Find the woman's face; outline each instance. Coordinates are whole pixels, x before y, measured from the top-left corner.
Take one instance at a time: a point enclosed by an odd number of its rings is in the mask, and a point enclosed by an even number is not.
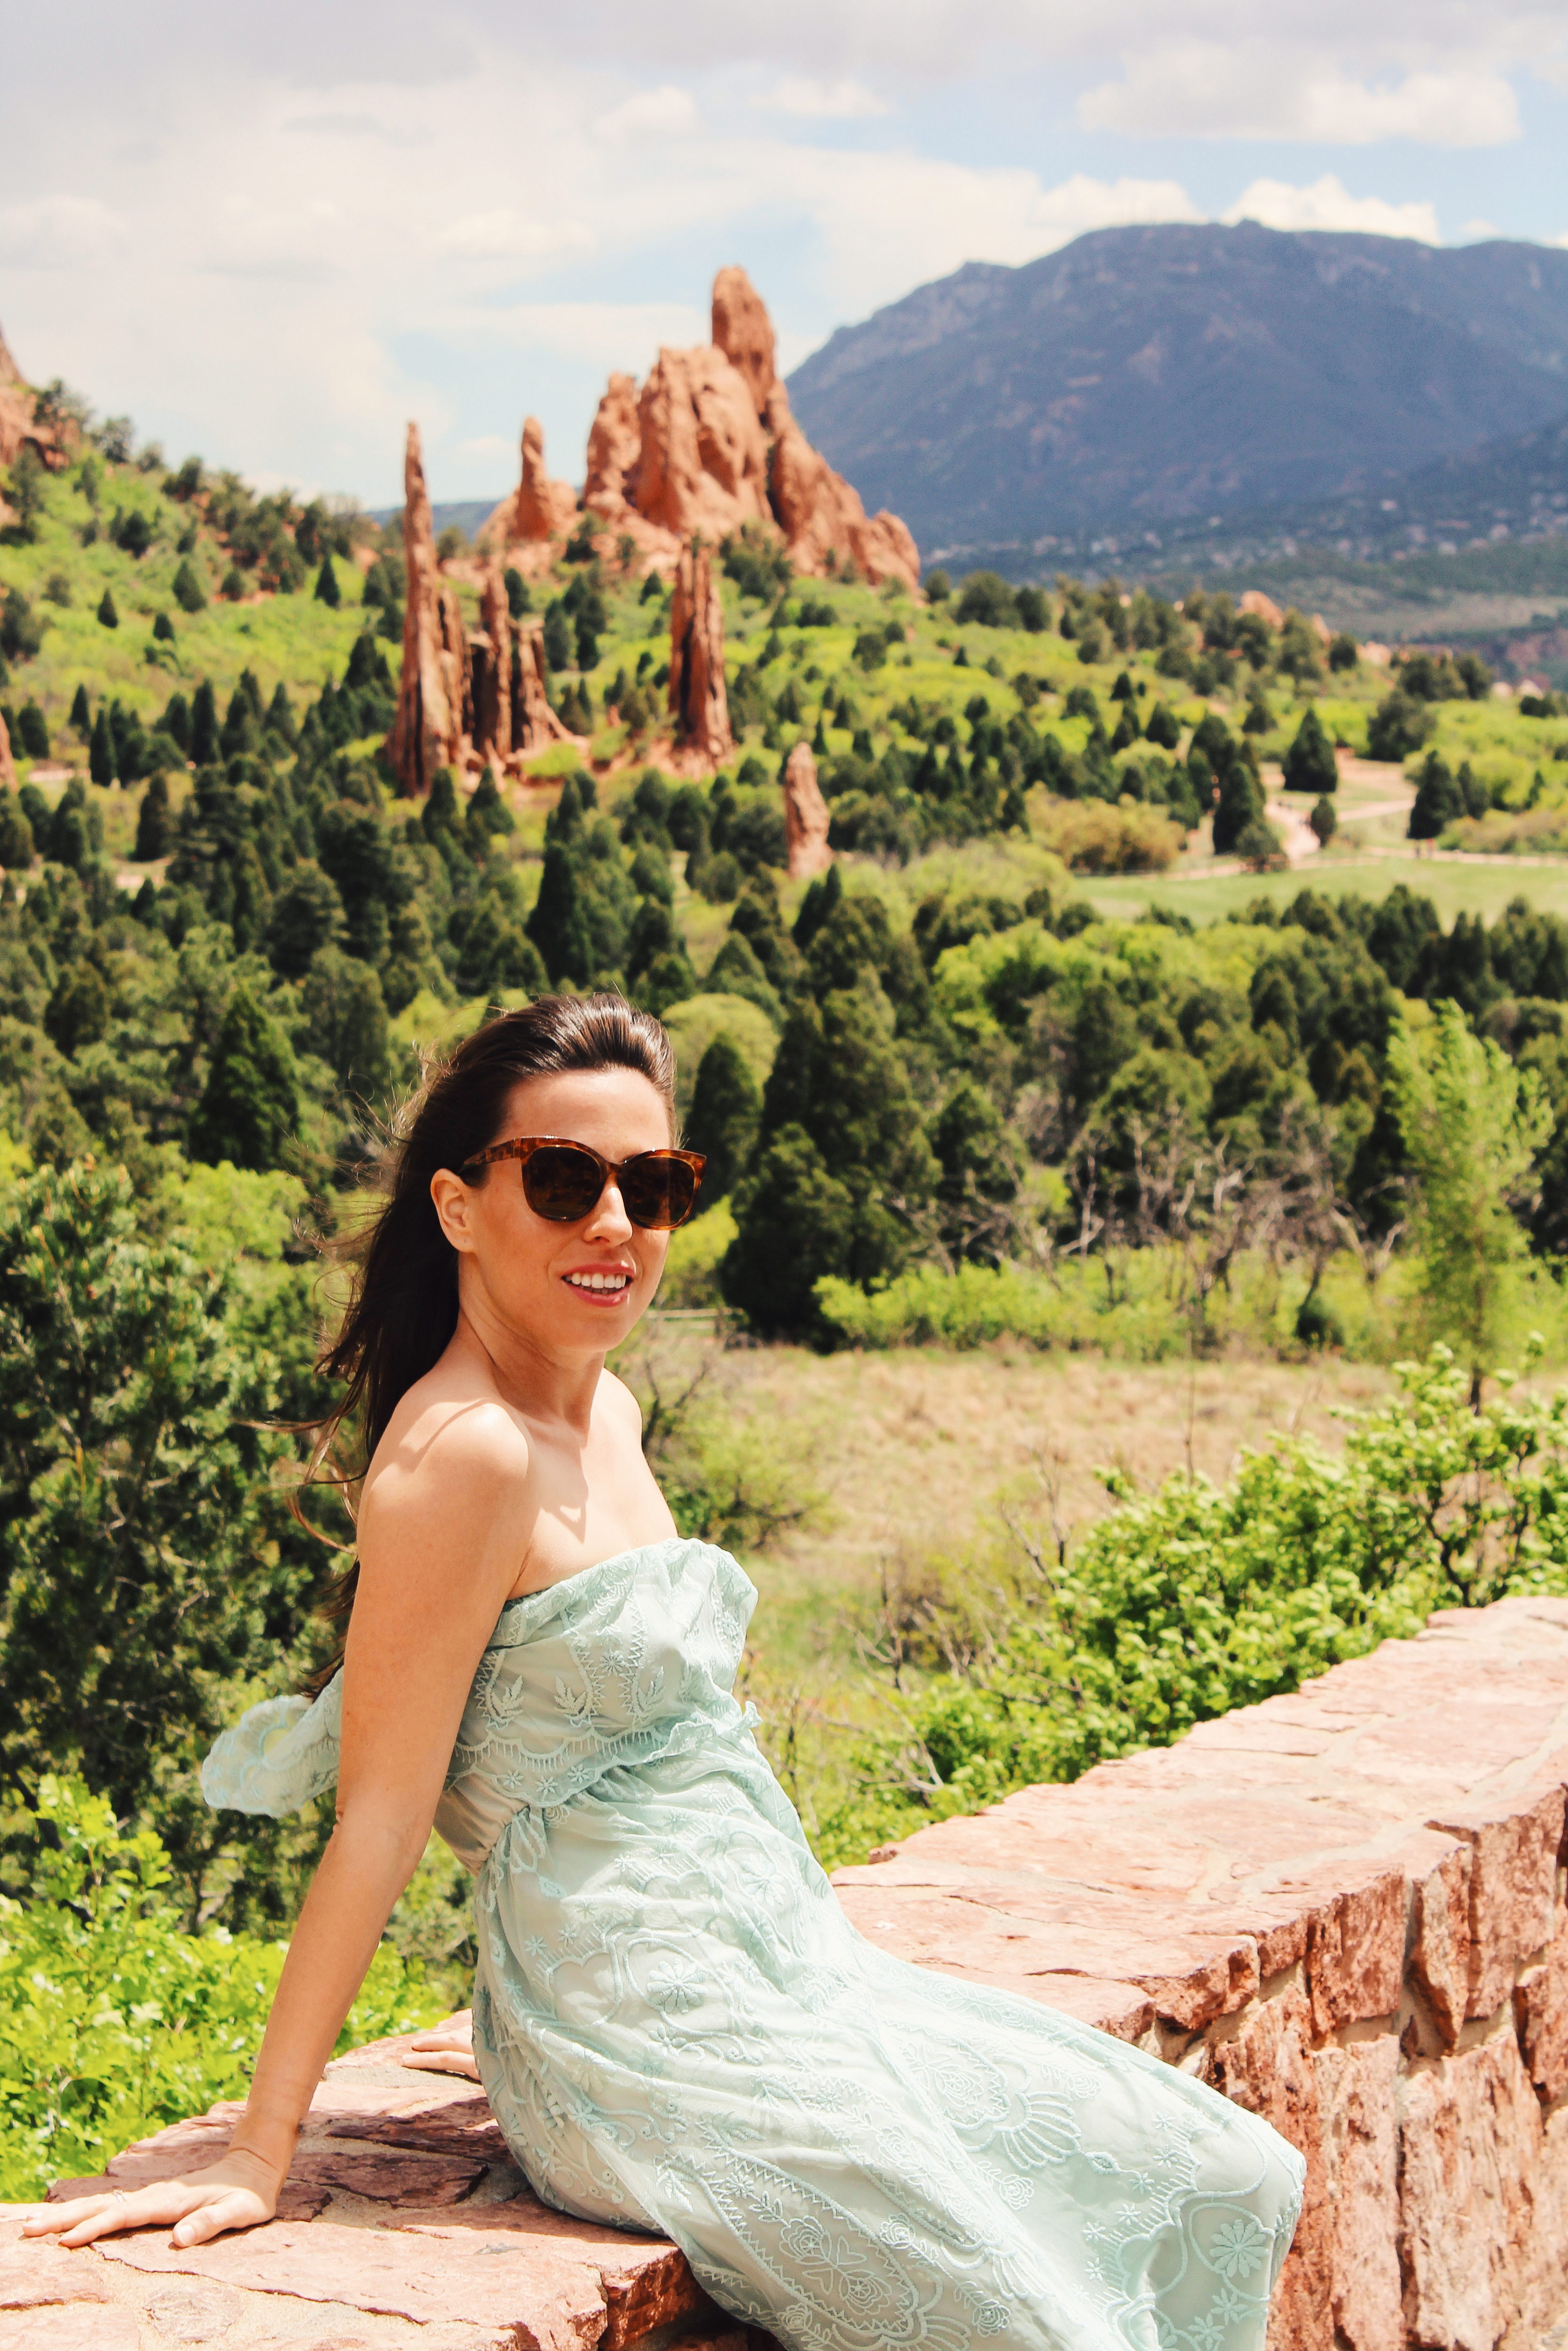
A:
[[[629,1219],[613,1177],[590,1213],[579,1222],[559,1225],[539,1217],[528,1206],[517,1162],[493,1163],[476,1184],[444,1170],[433,1179],[432,1196],[447,1238],[462,1256],[462,1303],[483,1337],[493,1317],[510,1332],[528,1338],[552,1353],[600,1353],[616,1346],[630,1332],[655,1293],[668,1251],[668,1232],[639,1228]],[[635,1071],[616,1069],[527,1079],[514,1088],[494,1141],[544,1135],[580,1142],[616,1164],[645,1150],[668,1148],[673,1138],[665,1102],[652,1083]]]

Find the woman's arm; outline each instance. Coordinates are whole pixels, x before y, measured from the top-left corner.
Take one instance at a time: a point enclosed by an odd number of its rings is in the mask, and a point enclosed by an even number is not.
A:
[[[515,1578],[524,1546],[526,1446],[509,1415],[487,1405],[448,1418],[423,1446],[407,1438],[367,1482],[359,1524],[360,1577],[346,1654],[336,1826],[297,1923],[243,2116],[226,2156],[205,2170],[135,2192],[43,2208],[25,2226],[77,2246],[113,2230],[172,2222],[182,2247],[270,2217],[306,2111],[395,1903],[423,1855],[476,1667]]]

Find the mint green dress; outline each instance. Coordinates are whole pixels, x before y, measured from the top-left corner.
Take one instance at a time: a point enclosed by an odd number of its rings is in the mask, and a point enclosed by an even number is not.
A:
[[[435,1825],[476,1876],[475,2050],[485,2088],[515,2158],[541,2199],[575,2215],[668,2235],[718,2304],[797,2351],[962,2351],[975,2343],[1065,2351],[1262,2351],[1269,2299],[1301,2207],[1302,2159],[1261,2120],[1147,2054],[1027,2000],[937,1976],[883,1954],[848,1925],[732,1689],[756,1591],[727,1553],[675,1538],[619,1556],[505,1606],[473,1683]],[[212,1805],[282,1815],[336,1781],[340,1684],[315,1700],[278,1698],[254,1709],[212,1750],[202,1781]]]

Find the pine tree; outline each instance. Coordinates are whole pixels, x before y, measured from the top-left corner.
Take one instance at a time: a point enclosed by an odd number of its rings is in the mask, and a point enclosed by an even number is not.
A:
[[[551,671],[560,671],[570,666],[573,649],[571,623],[561,600],[556,599],[548,606],[544,622],[542,645],[545,666]]]
[[[192,761],[199,767],[214,763],[219,756],[219,733],[214,690],[209,680],[204,678],[193,692],[191,707],[191,731],[189,751]]]
[[[159,729],[165,734],[178,746],[184,756],[189,758],[192,737],[192,724],[190,709],[183,694],[175,692],[172,695],[159,724]]]
[[[1337,830],[1337,813],[1332,799],[1322,796],[1315,804],[1310,814],[1308,821],[1321,846],[1325,847]]]
[[[729,1196],[744,1170],[756,1139],[761,1113],[762,1092],[743,1053],[728,1035],[721,1032],[708,1046],[698,1065],[690,1113],[685,1123],[685,1140],[689,1147],[706,1154],[708,1161],[699,1198],[699,1211]]]
[[[7,872],[24,872],[31,865],[35,853],[35,843],[31,827],[16,793],[8,789],[0,789],[0,868]]]
[[[239,1167],[262,1170],[277,1166],[299,1117],[298,1079],[294,1055],[283,1032],[242,983],[234,988],[221,1024],[205,1087],[192,1121],[188,1146],[191,1156],[210,1165],[228,1161]]]
[[[1333,748],[1314,707],[1309,705],[1281,765],[1286,789],[1322,796],[1333,794],[1337,789],[1338,770]]]
[[[175,600],[186,613],[193,614],[204,609],[206,598],[197,573],[187,557],[181,561],[173,580],[172,591]]]
[[[113,629],[120,625],[118,613],[110,590],[107,586],[97,610],[97,619],[103,627]]]
[[[68,722],[84,740],[90,737],[92,726],[92,717],[89,702],[85,684],[78,683],[71,705]]]
[[[92,729],[89,753],[89,774],[93,784],[106,787],[114,781],[118,765],[116,750],[107,705],[100,704]]]
[[[172,841],[172,828],[167,778],[162,774],[155,774],[150,780],[139,806],[137,831],[132,862],[150,862],[168,855]]]
[[[1452,772],[1436,751],[1431,751],[1423,764],[1408,820],[1407,837],[1413,840],[1435,840],[1451,824],[1466,814],[1465,797]]]
[[[539,952],[552,985],[569,980],[580,987],[586,985],[593,970],[592,945],[579,887],[576,862],[570,846],[559,840],[546,846],[539,892],[527,925],[527,934]]]
[[[152,626],[152,637],[157,641],[172,643],[175,642],[174,625],[167,614],[162,611],[155,616]]]
[[[1247,758],[1232,752],[1220,776],[1213,822],[1213,843],[1216,855],[1228,855],[1239,849],[1243,835],[1254,825],[1263,823],[1265,802],[1260,786]]]
[[[50,755],[50,744],[47,722],[43,711],[35,699],[29,698],[17,714],[16,742],[26,756],[33,759],[47,760]]]
[[[324,553],[314,590],[314,598],[334,611],[341,604],[341,592],[338,583],[330,553]]]

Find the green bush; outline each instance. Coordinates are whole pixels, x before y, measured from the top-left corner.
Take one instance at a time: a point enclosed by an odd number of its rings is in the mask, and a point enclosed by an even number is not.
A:
[[[1179,1473],[1148,1495],[1137,1495],[1123,1472],[1102,1473],[1119,1503],[1067,1557],[1025,1531],[1009,1613],[979,1640],[945,1640],[940,1610],[926,1609],[925,1633],[933,1663],[966,1648],[977,1658],[968,1673],[935,1676],[912,1711],[910,1738],[866,1741],[856,1757],[856,1791],[821,1823],[818,1846],[830,1865],[862,1853],[869,1842],[993,1802],[1015,1786],[1072,1780],[1100,1761],[1177,1740],[1197,1723],[1281,1693],[1390,1637],[1412,1636],[1436,1607],[1485,1604],[1508,1593],[1568,1592],[1568,1390],[1544,1400],[1511,1386],[1479,1412],[1469,1409],[1468,1374],[1440,1348],[1423,1363],[1397,1366],[1398,1393],[1368,1411],[1343,1413],[1349,1434],[1337,1461],[1309,1437],[1281,1438],[1266,1450],[1246,1452],[1229,1486]]]
[[[218,1930],[190,1935],[167,1892],[171,1864],[154,1832],[122,1832],[107,1802],[78,1781],[45,1776],[33,1819],[44,1831],[27,1905],[0,1896],[0,2199],[37,2199],[54,2178],[93,2175],[128,2142],[225,2098],[243,2098],[288,1946]],[[340,2036],[338,2049],[433,2022],[442,2011],[419,1970],[383,1945]]]

